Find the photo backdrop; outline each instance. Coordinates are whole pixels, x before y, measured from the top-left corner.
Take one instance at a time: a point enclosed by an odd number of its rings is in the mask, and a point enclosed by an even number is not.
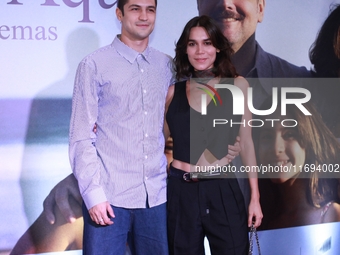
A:
[[[115,16],[116,7],[113,0],[84,0],[80,1],[70,0],[2,0],[0,4],[0,202],[0,251],[8,254],[20,237],[41,213],[43,200],[55,184],[71,173],[68,157],[68,131],[74,75],[78,64],[84,56],[100,47],[111,43],[114,37],[120,30],[120,25]],[[296,65],[309,67],[308,50],[328,13],[330,5],[340,1],[320,0],[289,0],[271,1],[267,0],[264,20],[258,27],[256,38],[265,50],[281,57]],[[329,235],[325,234],[320,240],[316,238],[324,233],[335,233],[332,240],[339,240],[340,226],[337,222],[320,225],[260,232],[260,239],[264,253],[269,254],[320,254],[317,248],[328,242]],[[186,22],[197,14],[196,0],[158,0],[156,28],[151,36],[150,45],[172,56],[174,55],[174,45]],[[340,250],[338,243],[332,242],[332,249],[326,254],[338,254],[334,249]],[[293,243],[287,246],[287,240],[298,240],[304,243]]]

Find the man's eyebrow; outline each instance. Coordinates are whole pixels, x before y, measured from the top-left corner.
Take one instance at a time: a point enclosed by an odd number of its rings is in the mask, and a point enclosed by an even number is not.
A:
[[[132,4],[128,6],[129,8],[134,7],[141,7],[141,6],[136,4]]]
[[[136,4],[132,4],[127,7],[129,8],[134,7],[138,7],[139,8],[143,6]],[[148,8],[156,9],[156,7],[152,5],[150,6],[145,7]]]

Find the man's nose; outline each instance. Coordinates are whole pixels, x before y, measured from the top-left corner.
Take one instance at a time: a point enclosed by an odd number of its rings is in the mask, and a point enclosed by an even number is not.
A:
[[[226,9],[233,10],[231,11],[236,11],[235,2],[235,0],[223,0],[223,5],[225,8]]]
[[[147,11],[145,10],[141,10],[139,18],[141,20],[147,20],[148,19],[147,16]]]

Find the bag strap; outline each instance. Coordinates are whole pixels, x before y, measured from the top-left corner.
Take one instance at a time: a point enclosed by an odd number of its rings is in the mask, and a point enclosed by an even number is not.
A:
[[[248,254],[251,255],[253,255],[253,241],[255,235],[255,238],[258,250],[258,254],[261,255],[260,247],[257,231],[255,227],[254,228],[254,223],[252,223],[252,225],[250,229],[250,238],[249,236],[250,242],[249,250]]]

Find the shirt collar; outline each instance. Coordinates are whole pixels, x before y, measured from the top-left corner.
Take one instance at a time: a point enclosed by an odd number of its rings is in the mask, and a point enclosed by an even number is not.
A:
[[[120,35],[117,35],[114,40],[112,44],[112,45],[120,55],[132,64],[134,62],[135,62],[138,56],[141,55],[146,62],[150,63],[149,59],[150,57],[150,49],[148,45],[145,50],[141,53],[138,52],[131,48],[125,44],[120,40]]]

